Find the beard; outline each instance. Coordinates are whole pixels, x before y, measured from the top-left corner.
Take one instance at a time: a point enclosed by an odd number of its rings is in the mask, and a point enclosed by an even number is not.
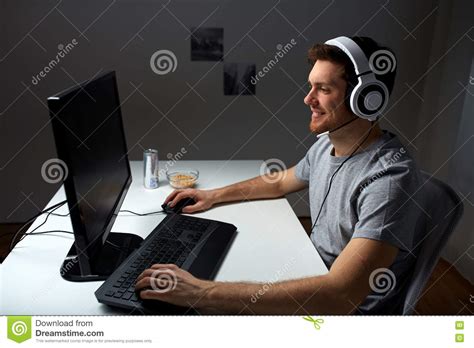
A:
[[[324,112],[324,114],[315,118],[311,117],[309,124],[309,129],[311,133],[316,134],[320,134],[325,132],[334,130],[346,122],[352,119],[354,115],[350,113],[338,108],[334,105],[333,109],[318,109],[318,111]]]
[[[335,128],[328,116],[328,114],[325,114],[325,115],[320,118],[322,119],[316,120],[311,117],[311,119],[309,123],[309,128],[310,132],[316,134],[320,134]]]

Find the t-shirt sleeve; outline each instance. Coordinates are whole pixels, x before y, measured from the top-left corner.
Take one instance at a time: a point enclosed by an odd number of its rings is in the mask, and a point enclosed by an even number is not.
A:
[[[377,176],[368,186],[362,188],[357,200],[356,210],[357,208],[358,218],[352,238],[367,238],[386,242],[404,251],[410,251],[414,248],[415,232],[417,221],[421,212],[420,208],[415,205],[411,196],[416,190],[417,183],[415,169],[403,168],[393,168],[395,169],[389,170],[379,177]]]
[[[295,175],[298,179],[303,181],[308,182],[310,181],[310,177],[311,167],[315,154],[317,143],[317,142],[312,145],[312,146],[307,152],[303,159],[301,159],[299,163],[296,166],[295,171]]]

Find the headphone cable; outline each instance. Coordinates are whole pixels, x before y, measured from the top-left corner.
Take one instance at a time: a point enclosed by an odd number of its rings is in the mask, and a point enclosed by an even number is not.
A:
[[[331,177],[329,182],[328,189],[322,202],[318,213],[310,231],[312,233],[315,226],[317,222],[318,221],[324,205],[329,195],[333,180],[335,176],[345,163],[353,156],[363,143],[367,140],[370,135],[375,124],[375,121],[372,121],[372,124],[370,128],[368,133],[363,140],[354,150],[349,156],[349,157],[344,160],[334,172]]]

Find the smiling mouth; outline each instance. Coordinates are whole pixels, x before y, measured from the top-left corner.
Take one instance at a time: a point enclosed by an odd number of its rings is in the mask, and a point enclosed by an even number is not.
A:
[[[312,116],[315,117],[319,117],[324,115],[327,113],[317,110],[311,110],[312,112]]]

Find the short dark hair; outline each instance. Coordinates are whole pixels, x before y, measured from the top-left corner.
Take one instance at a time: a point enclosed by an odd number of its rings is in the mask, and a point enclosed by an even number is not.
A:
[[[355,86],[357,83],[357,79],[354,67],[350,59],[342,50],[335,46],[318,43],[309,49],[308,54],[308,62],[313,66],[317,60],[329,61],[343,66],[344,70],[342,77],[347,82],[348,86]],[[395,58],[395,55],[391,49],[381,46],[371,38],[365,37],[351,37],[351,39],[359,45],[368,59],[375,52],[379,50],[385,50],[390,52]],[[377,75],[377,78],[384,83],[388,88],[390,95],[393,89],[396,73],[396,64],[393,70],[383,74]]]

